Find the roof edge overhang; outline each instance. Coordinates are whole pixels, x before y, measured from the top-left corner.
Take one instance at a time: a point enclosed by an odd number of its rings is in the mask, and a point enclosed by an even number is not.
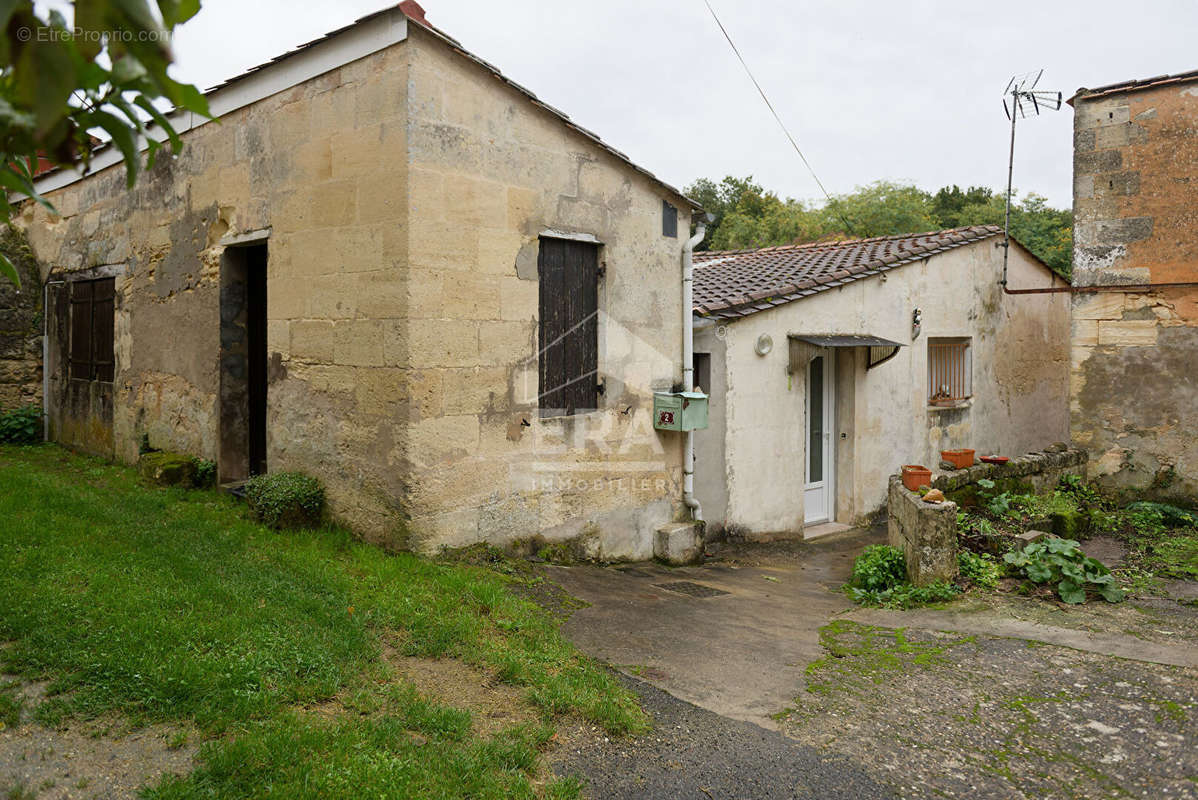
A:
[[[1187,82],[1198,81],[1198,69],[1183,73],[1162,75],[1146,79],[1136,79],[1097,87],[1090,89],[1081,87],[1065,102],[1072,106],[1079,100],[1091,100],[1114,94],[1136,91]]]
[[[788,333],[788,339],[805,343],[820,347],[840,348],[863,347],[901,347],[907,345],[877,336],[866,334],[818,334]]]
[[[395,6],[361,18],[349,25],[298,47],[209,89],[204,93],[214,117],[218,117],[248,106],[352,62],[368,56],[406,40],[408,36],[408,18]],[[93,152],[89,170],[85,173],[77,168],[51,170],[34,181],[35,188],[43,194],[71,184],[121,162],[123,157],[118,149],[107,143]],[[176,110],[166,115],[180,136],[215,120],[185,110]],[[143,138],[139,143],[139,152],[147,149]]]
[[[574,123],[565,113],[543,102],[531,91],[506,77],[494,66],[463,48],[460,42],[425,21],[405,15],[399,6],[392,6],[360,18],[352,23],[293,49],[210,88],[204,92],[214,117],[219,117],[255,103],[352,62],[407,40],[410,26],[424,31],[458,54],[476,64],[527,98],[530,102],[557,117],[569,128],[682,201],[693,211],[703,211],[701,205],[632,160],[624,153],[610,146],[595,133]],[[77,182],[122,161],[121,152],[109,142],[94,150],[88,170],[60,168],[47,171],[33,181],[37,192],[44,194]],[[165,114],[178,134],[182,135],[213,121],[189,111],[175,110]],[[144,138],[137,143],[139,152],[146,150]]]

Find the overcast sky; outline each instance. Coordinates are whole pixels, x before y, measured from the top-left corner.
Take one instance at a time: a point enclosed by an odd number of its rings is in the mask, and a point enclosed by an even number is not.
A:
[[[1004,186],[1008,130],[1000,97],[1010,75],[1044,67],[1043,88],[1061,89],[1067,98],[1078,88],[1198,68],[1198,2],[1194,0],[986,2],[967,0],[710,0],[828,190],[836,194],[878,179],[913,182],[930,190],[946,184]],[[751,175],[781,195],[814,200],[820,192],[751,85],[701,0],[426,0],[427,20],[668,182],[680,187],[696,178]],[[390,3],[370,0],[204,0],[203,10],[178,34],[176,77],[206,87]],[[1015,186],[1046,195],[1055,206],[1071,205],[1071,108],[1019,123]]]

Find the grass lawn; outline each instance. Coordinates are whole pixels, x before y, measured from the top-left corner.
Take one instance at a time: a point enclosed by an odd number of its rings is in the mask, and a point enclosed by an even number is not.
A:
[[[145,789],[149,798],[244,797],[563,797],[578,794],[574,781],[544,781],[539,758],[558,716],[576,714],[616,734],[643,730],[647,721],[631,696],[560,637],[556,623],[540,608],[511,594],[502,575],[482,568],[443,564],[358,543],[345,530],[275,533],[247,520],[243,509],[219,493],[148,488],[130,470],[49,446],[3,447],[0,457],[0,669],[51,682],[49,698],[36,708],[36,719],[51,726],[117,713],[135,724],[172,721],[197,726],[206,740],[195,773]],[[542,720],[483,737],[472,730],[470,713],[419,693],[383,654],[388,648],[410,657],[456,658],[522,690]],[[336,697],[338,713],[304,710]]]

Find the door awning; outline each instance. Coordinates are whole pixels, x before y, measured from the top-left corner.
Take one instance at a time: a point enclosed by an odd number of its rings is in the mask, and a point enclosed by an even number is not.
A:
[[[790,339],[821,347],[898,347],[905,346],[900,343],[876,336],[859,334],[789,334]]]

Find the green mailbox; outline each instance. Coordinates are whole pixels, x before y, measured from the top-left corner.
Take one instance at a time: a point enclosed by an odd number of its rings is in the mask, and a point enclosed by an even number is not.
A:
[[[708,428],[708,396],[700,392],[659,392],[654,394],[654,427],[663,430],[686,431]]]

